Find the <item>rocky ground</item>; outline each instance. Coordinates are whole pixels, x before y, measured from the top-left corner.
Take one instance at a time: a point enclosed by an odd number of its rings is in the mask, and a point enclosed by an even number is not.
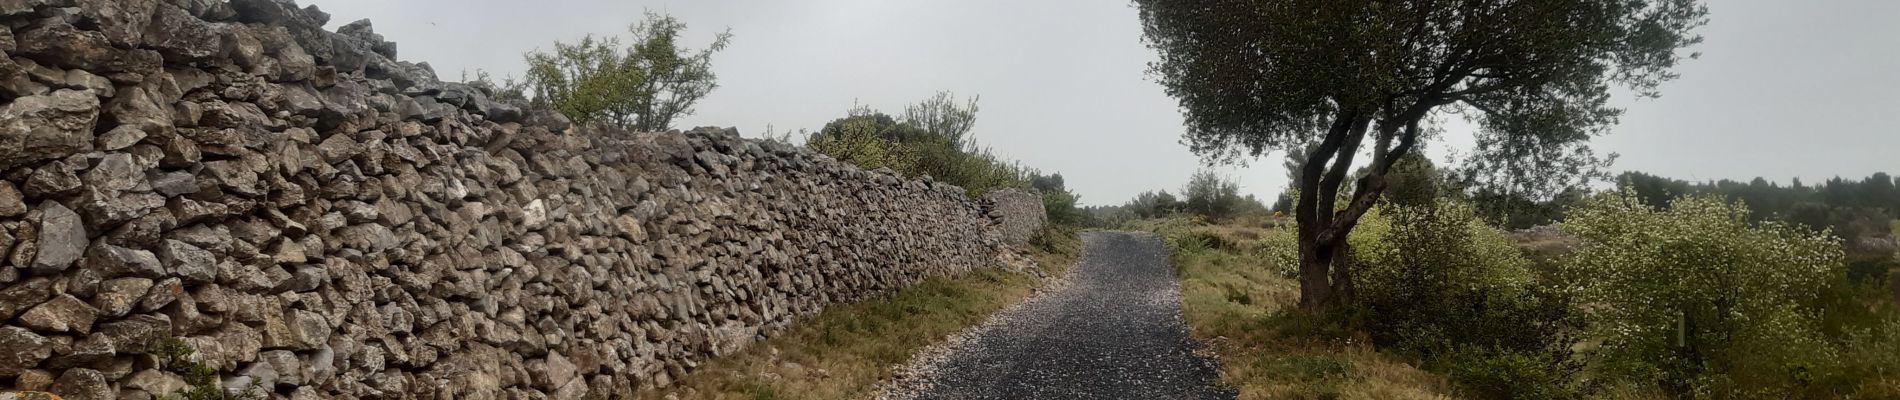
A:
[[[889,399],[1231,399],[1236,395],[1218,384],[1215,361],[1193,354],[1197,344],[1188,337],[1180,315],[1179,292],[1167,263],[1166,250],[1159,238],[1150,234],[1122,232],[1085,233],[1084,254],[1065,282],[1045,293],[997,314],[989,322],[948,340],[942,347],[921,353],[879,397]]]

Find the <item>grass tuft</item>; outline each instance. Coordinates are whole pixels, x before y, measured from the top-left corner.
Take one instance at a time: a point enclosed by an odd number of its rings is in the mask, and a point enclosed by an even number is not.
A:
[[[1252,243],[1276,233],[1253,228],[1215,227],[1162,223],[1158,232],[1169,239],[1173,263],[1181,285],[1183,313],[1193,336],[1207,344],[1220,360],[1222,382],[1238,389],[1240,399],[1448,399],[1452,390],[1445,379],[1375,350],[1361,334],[1354,333],[1335,317],[1305,315],[1297,310],[1298,283],[1281,275],[1266,257],[1253,256]]]

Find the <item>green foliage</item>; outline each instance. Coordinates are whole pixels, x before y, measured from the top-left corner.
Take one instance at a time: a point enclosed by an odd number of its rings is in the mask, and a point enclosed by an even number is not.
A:
[[[1490,349],[1479,347],[1464,347],[1444,356],[1441,369],[1453,381],[1458,383],[1457,391],[1465,397],[1484,399],[1572,399],[1585,397],[1589,389],[1577,381],[1569,369],[1551,368],[1552,365],[1564,365],[1569,362],[1554,354]]]
[[[807,137],[806,147],[839,160],[867,169],[888,168],[908,176],[925,176],[964,188],[969,194],[976,195],[1002,188],[1034,188],[1042,194],[1046,213],[1053,223],[1078,226],[1093,216],[1076,209],[1078,197],[1066,188],[1060,174],[1043,175],[1039,171],[999,158],[988,149],[976,145],[970,135],[978,109],[975,97],[960,103],[952,92],[941,92],[933,97],[907,107],[902,120],[864,106],[855,106],[846,117],[828,122],[823,128]]]
[[[1560,141],[1569,140],[1617,114],[1605,102],[1611,80],[1649,94],[1681,57],[1676,50],[1701,40],[1687,32],[1703,23],[1706,10],[1694,0],[1618,1],[1556,1],[1523,3],[1402,1],[1398,2],[1294,0],[1213,3],[1137,0],[1148,44],[1162,55],[1150,70],[1181,104],[1189,126],[1188,138],[1197,152],[1235,146],[1253,149],[1297,149],[1344,108],[1369,107],[1394,117],[1420,104],[1463,102],[1473,105],[1490,131]]]
[[[1164,190],[1156,191],[1143,192],[1132,199],[1124,206],[1139,218],[1157,218],[1183,211],[1186,206],[1173,195]]]
[[[1349,372],[1352,366],[1349,362],[1332,356],[1324,355],[1294,355],[1289,357],[1268,359],[1277,364],[1275,369],[1284,374],[1306,380],[1335,379]]]
[[[1076,226],[1089,226],[1098,225],[1091,221],[1093,215],[1076,207],[1080,197],[1060,186],[1055,186],[1050,188],[1036,187],[1043,200],[1046,214],[1050,222],[1057,225]]]
[[[1078,256],[1082,247],[1078,229],[1073,225],[1051,224],[1046,226],[1036,235],[1030,238],[1029,244],[1036,249],[1048,254],[1070,257]]]
[[[1432,162],[1421,153],[1410,153],[1396,161],[1385,177],[1387,187],[1383,199],[1388,202],[1401,206],[1427,206],[1446,196],[1447,183],[1445,178]],[[1364,176],[1367,172],[1362,169],[1359,175]]]
[[[163,338],[150,345],[150,354],[159,358],[161,370],[181,376],[188,385],[175,393],[160,396],[161,399],[193,400],[264,400],[266,391],[254,382],[252,387],[241,391],[228,391],[220,386],[217,370],[192,359],[195,350],[181,339],[175,337]]]
[[[830,122],[820,131],[808,137],[806,147],[839,160],[848,162],[866,169],[889,168],[902,172],[914,170],[918,157],[915,150],[897,141],[887,138],[902,135],[891,131],[908,129],[887,115],[875,112],[866,107],[859,106],[852,109],[847,117]]]
[[[1219,222],[1241,217],[1267,218],[1269,210],[1252,195],[1240,196],[1238,183],[1213,171],[1201,170],[1192,175],[1186,185],[1181,189],[1179,198],[1165,190],[1143,192],[1119,206],[1098,207],[1091,210],[1091,214],[1102,220],[1117,222],[1106,226],[1115,226],[1121,223],[1138,219],[1162,218],[1178,213],[1196,216],[1211,222]]]
[[[1853,331],[1847,335],[1845,349],[1838,359],[1843,362],[1841,369],[1832,386],[1842,389],[1836,396],[1851,398],[1900,398],[1900,319],[1890,317],[1873,326]]]
[[[693,105],[717,87],[717,78],[711,67],[711,56],[729,45],[730,33],[721,33],[704,49],[696,50],[682,47],[679,40],[687,25],[671,16],[648,11],[644,20],[629,27],[630,39],[624,42],[620,38],[587,36],[575,43],[555,42],[553,51],[534,51],[525,56],[528,66],[525,79],[512,89],[538,104],[549,106],[580,124],[596,123],[636,131],[659,131],[669,129],[674,118],[692,114]]]
[[[1212,171],[1202,170],[1191,176],[1187,184],[1181,191],[1186,199],[1181,206],[1184,211],[1205,217],[1211,220],[1223,220],[1237,215],[1243,207],[1243,203],[1246,199],[1239,195],[1239,187],[1237,183]]]
[[[1477,398],[1575,398],[1583,393],[1576,376],[1581,367],[1569,351],[1583,327],[1569,297],[1541,281],[1510,237],[1482,222],[1471,205],[1448,199],[1437,199],[1428,204],[1405,206],[1389,202],[1369,212],[1348,240],[1351,246],[1350,262],[1357,273],[1357,300],[1343,313],[1356,329],[1364,331],[1375,343],[1417,357],[1429,367],[1443,371],[1468,395]],[[1290,232],[1262,237],[1259,253],[1281,267],[1278,272],[1289,277],[1297,276],[1297,241]]]
[[[1695,183],[1636,172],[1627,172],[1618,177],[1619,183],[1649,206],[1667,208],[1669,199],[1688,194],[1708,194],[1743,202],[1748,206],[1750,221],[1778,220],[1802,225],[1815,230],[1830,229],[1843,240],[1851,258],[1889,258],[1893,250],[1890,246],[1867,246],[1866,239],[1884,239],[1892,236],[1896,216],[1900,216],[1900,189],[1896,189],[1896,179],[1885,173],[1875,173],[1858,181],[1836,177],[1814,186],[1803,185],[1798,178],[1786,187],[1759,177],[1747,182],[1724,180]]]
[[[1480,127],[1472,156],[1467,160],[1470,183],[1509,188],[1538,198],[1578,186],[1606,163],[1587,149],[1588,138],[1603,132],[1622,112],[1608,102],[1612,82],[1653,97],[1660,82],[1675,77],[1669,71],[1683,56],[1678,50],[1701,41],[1689,31],[1706,23],[1707,9],[1697,0],[1469,2],[1338,0],[1286,0],[1229,2],[1136,0],[1148,45],[1160,54],[1150,71],[1180,105],[1187,126],[1186,141],[1195,153],[1221,160],[1282,150],[1302,152],[1295,217],[1305,231],[1326,233],[1306,236],[1307,270],[1302,307],[1317,308],[1338,303],[1329,298],[1332,286],[1351,287],[1350,274],[1336,264],[1332,252],[1374,204],[1393,165],[1430,137],[1434,116],[1448,106]],[[1356,156],[1370,148],[1369,172],[1350,193],[1340,190]]]
[[[1262,257],[1272,261],[1272,264],[1281,275],[1290,278],[1297,278],[1299,274],[1299,261],[1297,235],[1291,232],[1282,231],[1263,238],[1260,244],[1261,250],[1259,254]],[[1371,225],[1376,222],[1382,223],[1384,219],[1374,218],[1369,218],[1361,226]]]
[[[962,147],[969,145],[968,137],[973,129],[979,108],[977,104],[980,96],[973,96],[960,106],[953,92],[942,91],[916,104],[906,107],[903,120],[906,125],[933,136],[938,140]],[[903,138],[908,140],[917,138]]]
[[[1360,322],[1376,343],[1397,348],[1450,372],[1454,382],[1478,398],[1518,398],[1498,394],[1547,394],[1531,398],[1573,397],[1573,377],[1579,366],[1571,360],[1569,348],[1582,328],[1569,299],[1560,292],[1542,287],[1510,237],[1482,222],[1469,204],[1439,199],[1430,205],[1405,206],[1389,203],[1368,220],[1368,228],[1355,233],[1353,258],[1360,275],[1357,300]],[[1504,381],[1516,388],[1496,392]]]
[[[1776,398],[1790,396],[1812,380],[1812,373],[1838,356],[1819,331],[1819,311],[1812,306],[1841,272],[1842,249],[1827,232],[1818,233],[1777,222],[1750,224],[1746,207],[1710,196],[1694,195],[1676,198],[1665,211],[1645,204],[1636,194],[1627,191],[1596,196],[1571,213],[1564,228],[1582,242],[1563,262],[1564,273],[1576,286],[1580,303],[1590,305],[1591,336],[1603,342],[1592,354],[1604,375],[1625,379],[1661,381],[1663,390],[1680,395]]]

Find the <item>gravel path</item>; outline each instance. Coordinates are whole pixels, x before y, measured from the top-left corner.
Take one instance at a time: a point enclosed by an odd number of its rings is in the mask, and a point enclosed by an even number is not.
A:
[[[1152,234],[1124,232],[1084,233],[1084,254],[1065,280],[1045,292],[994,315],[989,321],[918,355],[878,397],[885,399],[1233,399],[1234,393],[1218,385],[1214,361],[1194,355],[1197,344],[1187,336],[1180,316],[1179,295],[1161,240]]]

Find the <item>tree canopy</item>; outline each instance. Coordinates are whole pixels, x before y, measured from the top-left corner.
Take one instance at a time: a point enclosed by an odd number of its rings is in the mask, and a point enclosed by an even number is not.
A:
[[[533,101],[550,106],[579,123],[597,123],[635,131],[658,131],[668,129],[675,118],[692,114],[694,104],[717,87],[717,77],[711,68],[711,55],[727,47],[731,33],[719,33],[706,48],[697,50],[681,47],[680,37],[687,25],[672,16],[648,12],[643,20],[629,27],[630,38],[586,36],[576,43],[556,42],[552,51],[536,51],[525,55],[529,67],[520,89]]]
[[[1332,295],[1329,268],[1345,237],[1383,191],[1385,174],[1396,160],[1413,151],[1436,118],[1454,115],[1475,121],[1480,128],[1474,159],[1488,171],[1505,171],[1504,183],[1537,182],[1536,177],[1562,176],[1565,168],[1600,164],[1584,143],[1616,120],[1621,111],[1608,103],[1613,83],[1653,97],[1660,82],[1675,77],[1669,70],[1686,56],[1678,51],[1701,40],[1689,31],[1705,23],[1707,10],[1698,0],[1190,0],[1184,1],[1136,0],[1148,44],[1160,54],[1149,71],[1180,105],[1187,126],[1186,141],[1195,152],[1216,160],[1312,146],[1300,169],[1295,215],[1299,224],[1302,259],[1302,306],[1316,309]],[[1370,146],[1372,161],[1343,206],[1334,199],[1363,148]],[[1331,268],[1335,281],[1350,282],[1344,267]]]

